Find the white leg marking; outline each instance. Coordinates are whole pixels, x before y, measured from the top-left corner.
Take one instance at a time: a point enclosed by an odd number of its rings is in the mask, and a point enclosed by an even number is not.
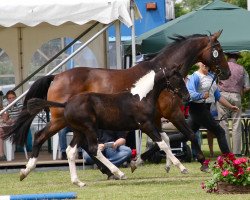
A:
[[[76,185],[80,187],[82,187],[86,185],[85,183],[81,182],[78,178],[76,168],[75,159],[77,151],[77,145],[75,145],[72,149],[69,145],[66,150],[66,151],[68,159],[70,174],[71,178],[71,182]]]
[[[35,157],[32,158],[31,157],[26,165],[26,168],[25,169],[21,169],[20,174],[20,178],[21,180],[25,178],[33,169],[35,169],[37,161],[37,158],[33,158]]]
[[[165,132],[161,132],[160,134],[162,139],[164,140],[168,147],[170,147],[170,141],[168,136]],[[170,156],[166,154],[166,168],[165,168],[168,173],[170,170],[171,165],[172,163],[169,157]]]
[[[158,145],[160,149],[164,151],[169,157],[175,166],[176,166],[180,169],[182,173],[187,173],[187,170],[181,163],[173,154],[169,146],[162,140],[161,142],[157,142]]]
[[[102,162],[105,166],[107,166],[110,171],[120,179],[124,179],[126,178],[124,173],[121,171],[104,156],[100,150],[101,149],[98,149],[96,158]]]

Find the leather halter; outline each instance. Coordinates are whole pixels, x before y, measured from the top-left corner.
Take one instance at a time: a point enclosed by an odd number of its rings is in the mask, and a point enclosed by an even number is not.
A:
[[[162,71],[164,75],[165,81],[166,79],[166,85],[167,83],[166,89],[171,92],[175,95],[179,96],[181,99],[183,97],[180,91],[180,88],[176,88],[172,86],[171,82],[169,81],[169,77],[167,77],[165,70],[165,68],[163,68]],[[160,69],[161,71],[161,68]]]
[[[208,36],[209,43],[212,45],[210,45],[211,51],[211,55],[212,61],[214,64],[216,69],[215,70],[216,75],[218,76],[222,73],[219,65],[218,64],[219,53],[217,49],[215,49],[215,45],[216,46],[220,44],[219,42],[213,43],[212,44],[212,40],[209,38],[212,36]]]

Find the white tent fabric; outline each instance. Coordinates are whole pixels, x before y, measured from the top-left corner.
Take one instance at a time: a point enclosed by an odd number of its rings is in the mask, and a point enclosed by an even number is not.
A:
[[[61,25],[67,22],[72,22],[79,25],[82,25],[93,20],[106,24],[118,19],[126,25],[131,27],[132,23],[129,13],[130,0],[96,0],[92,1],[88,0],[20,0],[1,0],[0,7],[0,26],[7,27],[17,27],[28,26],[33,27],[43,23],[48,23],[52,25],[57,26]]]

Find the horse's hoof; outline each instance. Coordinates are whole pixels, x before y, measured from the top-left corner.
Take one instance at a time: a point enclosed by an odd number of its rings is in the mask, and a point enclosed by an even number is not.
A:
[[[78,180],[79,181],[74,181],[73,184],[81,188],[85,186],[86,184]]]
[[[135,161],[131,161],[130,164],[131,172],[133,173],[137,168]]]
[[[26,179],[25,171],[26,170],[22,169],[20,171],[20,181],[22,181],[25,177]]]
[[[202,165],[200,168],[201,171],[204,172],[209,172],[209,167],[206,165]]]
[[[170,169],[169,165],[168,168],[166,165],[165,169],[168,174],[170,170]]]
[[[117,176],[115,175],[111,175],[109,176],[108,176],[107,180],[119,180],[121,179]]]
[[[188,170],[186,169],[185,169],[180,172],[183,174],[188,174]]]
[[[120,178],[120,180],[127,180],[127,177],[124,173]]]

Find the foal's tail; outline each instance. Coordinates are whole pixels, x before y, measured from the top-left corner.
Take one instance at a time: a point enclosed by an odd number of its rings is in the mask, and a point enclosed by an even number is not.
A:
[[[27,103],[27,111],[32,115],[39,113],[40,111],[46,108],[51,107],[63,107],[63,109],[66,105],[66,103],[61,103],[50,101],[45,100],[43,99],[37,98],[34,98],[30,99]]]
[[[21,146],[23,146],[26,142],[28,134],[29,129],[33,120],[35,117],[37,113],[30,114],[27,110],[27,101],[32,98],[36,98],[45,99],[47,98],[47,94],[50,84],[53,80],[55,76],[56,75],[49,75],[44,77],[43,77],[34,82],[26,95],[22,111],[19,116],[16,120],[13,126],[10,127],[5,129],[4,133],[2,134],[2,138],[5,139],[9,138],[13,141],[12,142]]]

